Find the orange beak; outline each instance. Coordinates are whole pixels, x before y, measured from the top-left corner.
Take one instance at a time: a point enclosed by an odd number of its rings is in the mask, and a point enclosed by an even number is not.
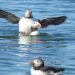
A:
[[[33,61],[30,61],[29,64],[32,65],[33,65]]]

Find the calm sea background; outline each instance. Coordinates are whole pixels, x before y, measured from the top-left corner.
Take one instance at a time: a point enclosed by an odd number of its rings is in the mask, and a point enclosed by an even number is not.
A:
[[[67,20],[62,24],[58,26],[50,26],[46,28],[42,29],[40,29],[38,30],[42,33],[41,34],[40,36],[23,36],[19,35],[18,30],[18,25],[12,24],[10,23],[4,19],[0,19],[0,75],[30,75],[30,70],[31,66],[27,63],[31,60],[38,57],[42,57],[45,62],[46,65],[49,65],[59,67],[63,67],[65,68],[64,75],[75,75],[75,0],[8,0],[0,0],[0,9],[6,10],[7,11],[13,13],[21,18],[22,17],[24,16],[24,13],[26,9],[29,9],[33,12],[33,16],[38,19],[42,19],[46,17],[50,17],[57,16],[65,15],[67,16]]]

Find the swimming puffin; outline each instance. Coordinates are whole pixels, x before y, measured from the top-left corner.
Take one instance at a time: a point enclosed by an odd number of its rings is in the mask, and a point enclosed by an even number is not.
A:
[[[39,34],[38,29],[41,28],[45,28],[51,25],[58,25],[64,22],[67,18],[66,16],[53,17],[49,18],[51,17],[46,18],[39,20],[41,19],[38,20],[34,19],[32,15],[32,12],[28,9],[26,10],[25,15],[24,17],[20,18],[14,14],[11,13],[4,10],[0,9],[0,18],[3,18],[7,20],[11,23],[15,24],[19,24],[19,32],[23,34],[24,35],[38,35]]]
[[[60,68],[51,66],[46,66],[45,67],[44,62],[42,58],[36,58],[38,59],[34,59],[28,63],[32,66],[31,71],[31,75],[62,75],[64,70],[66,70],[64,68]]]

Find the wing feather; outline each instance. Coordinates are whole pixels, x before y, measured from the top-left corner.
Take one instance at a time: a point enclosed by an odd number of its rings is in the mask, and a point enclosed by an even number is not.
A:
[[[42,28],[46,27],[50,25],[58,25],[64,22],[67,18],[66,16],[60,16],[58,17],[46,18],[38,21],[40,22]]]
[[[51,72],[49,71],[58,72],[66,70],[63,68],[59,68],[48,66],[44,66],[42,69],[42,71],[46,71]]]
[[[11,13],[5,11],[1,9],[0,10],[0,18],[3,18],[14,24],[17,24],[19,22],[20,18]]]

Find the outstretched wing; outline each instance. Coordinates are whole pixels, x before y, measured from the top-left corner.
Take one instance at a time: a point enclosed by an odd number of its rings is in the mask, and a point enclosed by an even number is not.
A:
[[[50,25],[58,25],[64,22],[67,18],[66,16],[60,16],[58,17],[46,18],[38,21],[40,22],[42,28],[46,27]]]
[[[20,18],[11,13],[5,11],[1,9],[0,10],[0,18],[3,18],[14,24],[17,24],[19,22]]]

